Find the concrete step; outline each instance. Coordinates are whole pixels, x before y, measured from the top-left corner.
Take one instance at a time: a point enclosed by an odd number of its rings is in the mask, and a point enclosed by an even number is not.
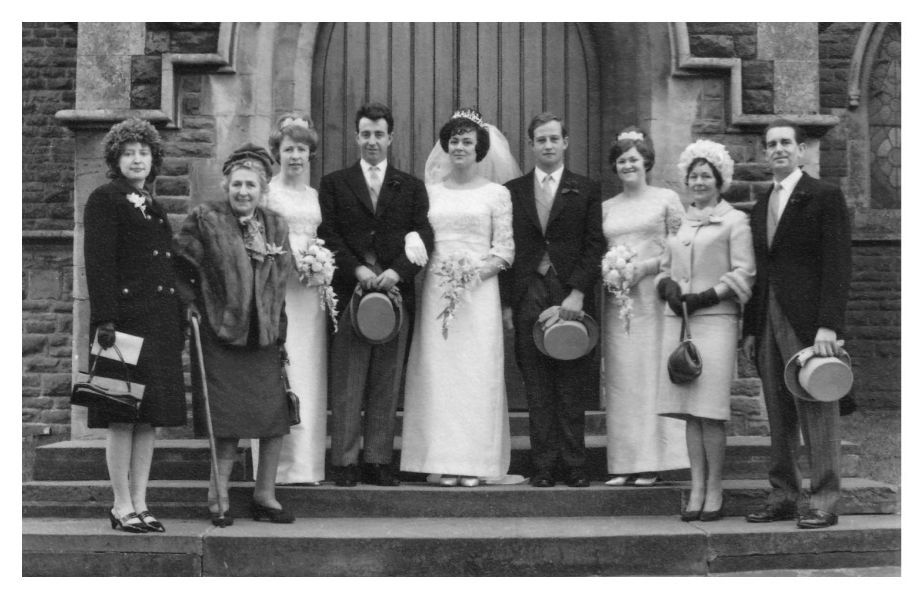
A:
[[[326,484],[315,487],[281,486],[277,489],[278,500],[298,517],[325,518],[364,518],[387,517],[400,518],[559,517],[666,516],[677,514],[687,499],[689,485],[683,482],[667,482],[651,488],[624,487],[614,488],[595,482],[588,488],[557,487],[539,490],[527,484],[482,486],[475,488],[445,488],[420,482],[387,488],[365,485],[347,488]],[[31,482],[22,484],[22,517],[101,518],[112,504],[112,492],[108,481]],[[147,491],[151,510],[163,519],[206,519],[207,481],[152,481]],[[863,479],[844,479],[839,514],[890,514],[899,512],[899,491],[896,487]],[[724,513],[733,516],[742,516],[764,505],[770,489],[766,480],[730,480],[725,483]],[[246,517],[254,483],[233,483],[231,490],[231,514],[237,517]]]
[[[53,443],[37,448],[34,467],[34,480],[96,480],[108,478],[105,461],[105,440],[78,440]],[[207,439],[159,439],[157,443],[151,473],[152,480],[182,480],[207,478],[209,471],[209,451]],[[728,437],[724,469],[725,479],[742,479],[763,478],[767,476],[770,445],[768,437],[748,436]],[[603,481],[608,478],[606,450],[607,438],[603,435],[586,436],[587,454],[587,471],[593,480]],[[510,473],[531,476],[532,468],[529,452],[530,442],[527,436],[514,436],[512,440],[512,451]],[[241,440],[231,480],[252,480],[253,472],[249,440]],[[842,448],[842,476],[856,477],[860,457],[858,445],[843,441]],[[688,480],[688,469],[662,473],[666,480]],[[399,463],[399,453],[402,439],[395,439],[395,463]],[[808,473],[806,456],[801,453],[801,468]]]
[[[842,516],[839,525],[825,530],[802,531],[789,522],[752,525],[737,517],[709,523],[682,523],[676,516],[610,517],[440,518],[302,518],[288,526],[241,520],[222,530],[205,521],[171,521],[165,534],[132,535],[111,530],[104,519],[25,518],[22,527],[22,575],[27,576],[540,576],[705,575],[774,570],[840,571],[844,568],[892,568],[900,565],[900,516]]]

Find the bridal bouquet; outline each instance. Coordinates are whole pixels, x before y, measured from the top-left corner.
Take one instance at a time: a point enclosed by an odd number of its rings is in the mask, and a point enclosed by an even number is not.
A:
[[[303,285],[319,287],[321,308],[327,312],[333,324],[334,332],[338,332],[336,303],[337,297],[332,287],[333,274],[336,269],[333,254],[330,250],[324,247],[324,241],[319,238],[306,249],[299,250],[295,259],[295,265],[299,280]]]
[[[479,265],[466,254],[456,253],[443,258],[434,265],[432,273],[440,278],[438,285],[444,289],[442,299],[447,300],[447,305],[437,317],[442,319],[442,336],[447,339],[449,325],[453,319],[466,291],[479,281]]]
[[[633,300],[629,295],[637,266],[633,261],[638,253],[625,245],[615,245],[605,254],[602,261],[602,280],[606,290],[614,295],[616,302],[619,307],[619,317],[623,320],[625,333],[630,333],[630,324],[633,313]]]

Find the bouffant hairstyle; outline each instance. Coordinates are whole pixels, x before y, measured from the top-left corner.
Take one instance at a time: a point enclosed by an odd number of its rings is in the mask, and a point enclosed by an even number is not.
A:
[[[568,131],[563,119],[551,112],[542,112],[534,117],[527,128],[527,132],[529,140],[534,141],[534,131],[539,127],[551,122],[556,121],[560,123],[562,136],[566,138],[568,135]]]
[[[268,142],[271,154],[276,162],[280,162],[280,146],[284,138],[288,137],[298,143],[306,144],[310,151],[308,160],[313,160],[316,154],[316,150],[319,144],[319,136],[310,117],[296,112],[289,112],[280,116],[276,123],[276,127],[270,135]]]
[[[766,138],[767,134],[770,129],[784,127],[789,127],[793,129],[794,133],[794,140],[796,144],[800,144],[805,143],[805,132],[799,125],[787,119],[779,118],[771,121],[765,128],[762,135],[762,145],[765,146]]]
[[[489,151],[490,143],[489,134],[485,126],[479,125],[471,119],[463,117],[452,117],[441,129],[439,135],[440,145],[447,154],[449,141],[453,136],[475,131],[476,137],[475,154],[476,162],[482,161]]]
[[[622,131],[612,145],[609,152],[609,163],[612,169],[616,170],[615,163],[620,156],[635,147],[643,159],[645,171],[649,172],[655,164],[655,155],[652,142],[646,134],[640,129],[634,126],[630,126]]]
[[[153,180],[159,171],[163,160],[162,140],[155,127],[147,121],[136,117],[131,117],[112,126],[103,140],[103,148],[104,158],[108,168],[107,177],[114,179],[123,177],[118,163],[126,145],[130,143],[140,143],[146,145],[150,149],[152,158],[152,168],[147,178],[148,182]]]
[[[393,116],[390,108],[385,104],[378,102],[369,102],[362,105],[357,112],[355,118],[355,128],[357,133],[359,129],[359,123],[362,118],[367,118],[374,121],[384,118],[386,121],[389,135],[393,132],[394,122]]]

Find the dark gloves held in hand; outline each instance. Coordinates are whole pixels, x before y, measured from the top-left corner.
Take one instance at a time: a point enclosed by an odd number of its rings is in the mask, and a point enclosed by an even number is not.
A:
[[[665,300],[669,306],[676,315],[681,316],[682,312],[681,301],[682,297],[680,285],[670,278],[665,278],[660,280],[657,286],[657,290],[661,299]]]
[[[688,314],[690,315],[697,310],[718,304],[720,300],[714,288],[711,288],[699,293],[691,293],[685,294],[680,298],[686,303]]]
[[[101,323],[97,328],[97,341],[102,349],[107,349],[112,347],[115,343],[116,337],[115,326],[113,322]]]

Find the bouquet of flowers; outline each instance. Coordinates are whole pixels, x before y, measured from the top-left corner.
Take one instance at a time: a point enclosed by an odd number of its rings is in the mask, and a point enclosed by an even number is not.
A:
[[[334,332],[338,332],[336,303],[337,297],[332,287],[333,274],[336,269],[333,254],[330,250],[324,247],[324,241],[319,238],[306,249],[298,250],[295,260],[295,265],[299,280],[303,285],[319,287],[321,308],[327,312],[333,324]]]
[[[636,256],[637,252],[625,245],[615,245],[605,254],[602,261],[602,280],[606,290],[614,295],[619,308],[619,317],[623,320],[625,333],[630,333],[630,323],[633,313],[633,300],[629,295],[637,266],[633,260]]]
[[[462,253],[455,253],[444,258],[434,265],[432,272],[441,279],[438,284],[444,290],[441,298],[447,301],[447,307],[436,317],[442,319],[442,336],[447,339],[449,325],[453,319],[466,291],[479,281],[479,264],[466,254]]]

